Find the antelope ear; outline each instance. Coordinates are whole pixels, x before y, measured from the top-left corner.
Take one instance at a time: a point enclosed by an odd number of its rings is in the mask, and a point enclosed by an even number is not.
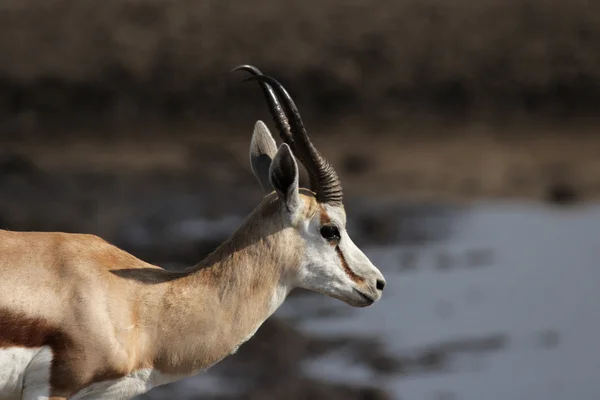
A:
[[[276,143],[267,127],[262,121],[258,120],[255,124],[250,147],[250,164],[254,175],[263,189],[264,192],[268,193],[274,190],[269,179],[269,168],[272,162],[273,158],[277,152],[277,148]]]
[[[270,182],[281,201],[285,204],[288,211],[292,214],[296,214],[300,208],[299,182],[299,173],[297,164],[289,146],[285,143],[280,146],[271,164],[269,171]]]

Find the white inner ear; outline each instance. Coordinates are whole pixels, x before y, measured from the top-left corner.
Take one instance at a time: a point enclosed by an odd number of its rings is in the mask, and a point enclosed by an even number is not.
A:
[[[269,170],[272,160],[277,152],[277,148],[276,143],[267,127],[262,121],[258,120],[255,124],[251,142],[249,155],[252,171],[258,181],[265,192],[270,192],[273,190],[269,178]]]
[[[251,144],[251,155],[256,154],[266,154],[272,159],[278,151],[276,143],[273,137],[265,123],[261,120],[257,120],[254,127]]]

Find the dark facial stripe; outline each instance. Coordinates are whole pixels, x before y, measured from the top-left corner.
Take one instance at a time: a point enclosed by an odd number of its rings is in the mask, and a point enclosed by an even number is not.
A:
[[[356,274],[350,269],[344,256],[339,246],[336,246],[335,249],[340,260],[342,264],[343,268],[345,272],[350,278],[352,280],[355,282],[360,283],[364,282],[364,278],[361,277]]]

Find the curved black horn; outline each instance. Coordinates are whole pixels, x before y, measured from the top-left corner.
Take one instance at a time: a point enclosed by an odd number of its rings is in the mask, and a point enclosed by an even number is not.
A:
[[[259,81],[259,83],[267,101],[270,112],[283,141],[289,145],[293,152],[295,147],[291,128],[287,117],[284,110],[281,105],[277,96],[271,87],[266,82]],[[249,72],[254,76],[263,76],[262,72],[257,68],[251,65],[240,65],[231,70],[231,72],[239,71],[241,70]]]
[[[311,175],[311,188],[314,184],[314,190],[317,195],[317,199],[321,202],[333,204],[341,204],[343,197],[341,183],[337,174],[333,167],[319,152],[314,146],[310,140],[301,118],[299,111],[295,103],[285,88],[275,79],[269,76],[263,75],[255,75],[244,80],[244,81],[255,80],[268,84],[283,103],[286,113],[291,120],[292,133],[295,145],[296,155],[304,165]]]

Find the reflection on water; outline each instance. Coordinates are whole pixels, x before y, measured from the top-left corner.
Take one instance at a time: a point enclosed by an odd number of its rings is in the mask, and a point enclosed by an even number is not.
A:
[[[388,283],[382,300],[371,308],[357,309],[321,295],[291,296],[275,315],[310,336],[336,343],[320,354],[301,362],[299,366],[311,378],[355,385],[369,385],[384,388],[398,399],[420,400],[593,399],[600,390],[600,346],[596,345],[600,329],[600,205],[561,209],[532,204],[481,204],[467,207],[396,207],[358,208],[361,212],[348,212],[354,219],[348,222],[351,234],[386,276]],[[199,378],[191,378],[186,384],[190,391],[215,390],[215,377],[224,371],[218,367]]]

